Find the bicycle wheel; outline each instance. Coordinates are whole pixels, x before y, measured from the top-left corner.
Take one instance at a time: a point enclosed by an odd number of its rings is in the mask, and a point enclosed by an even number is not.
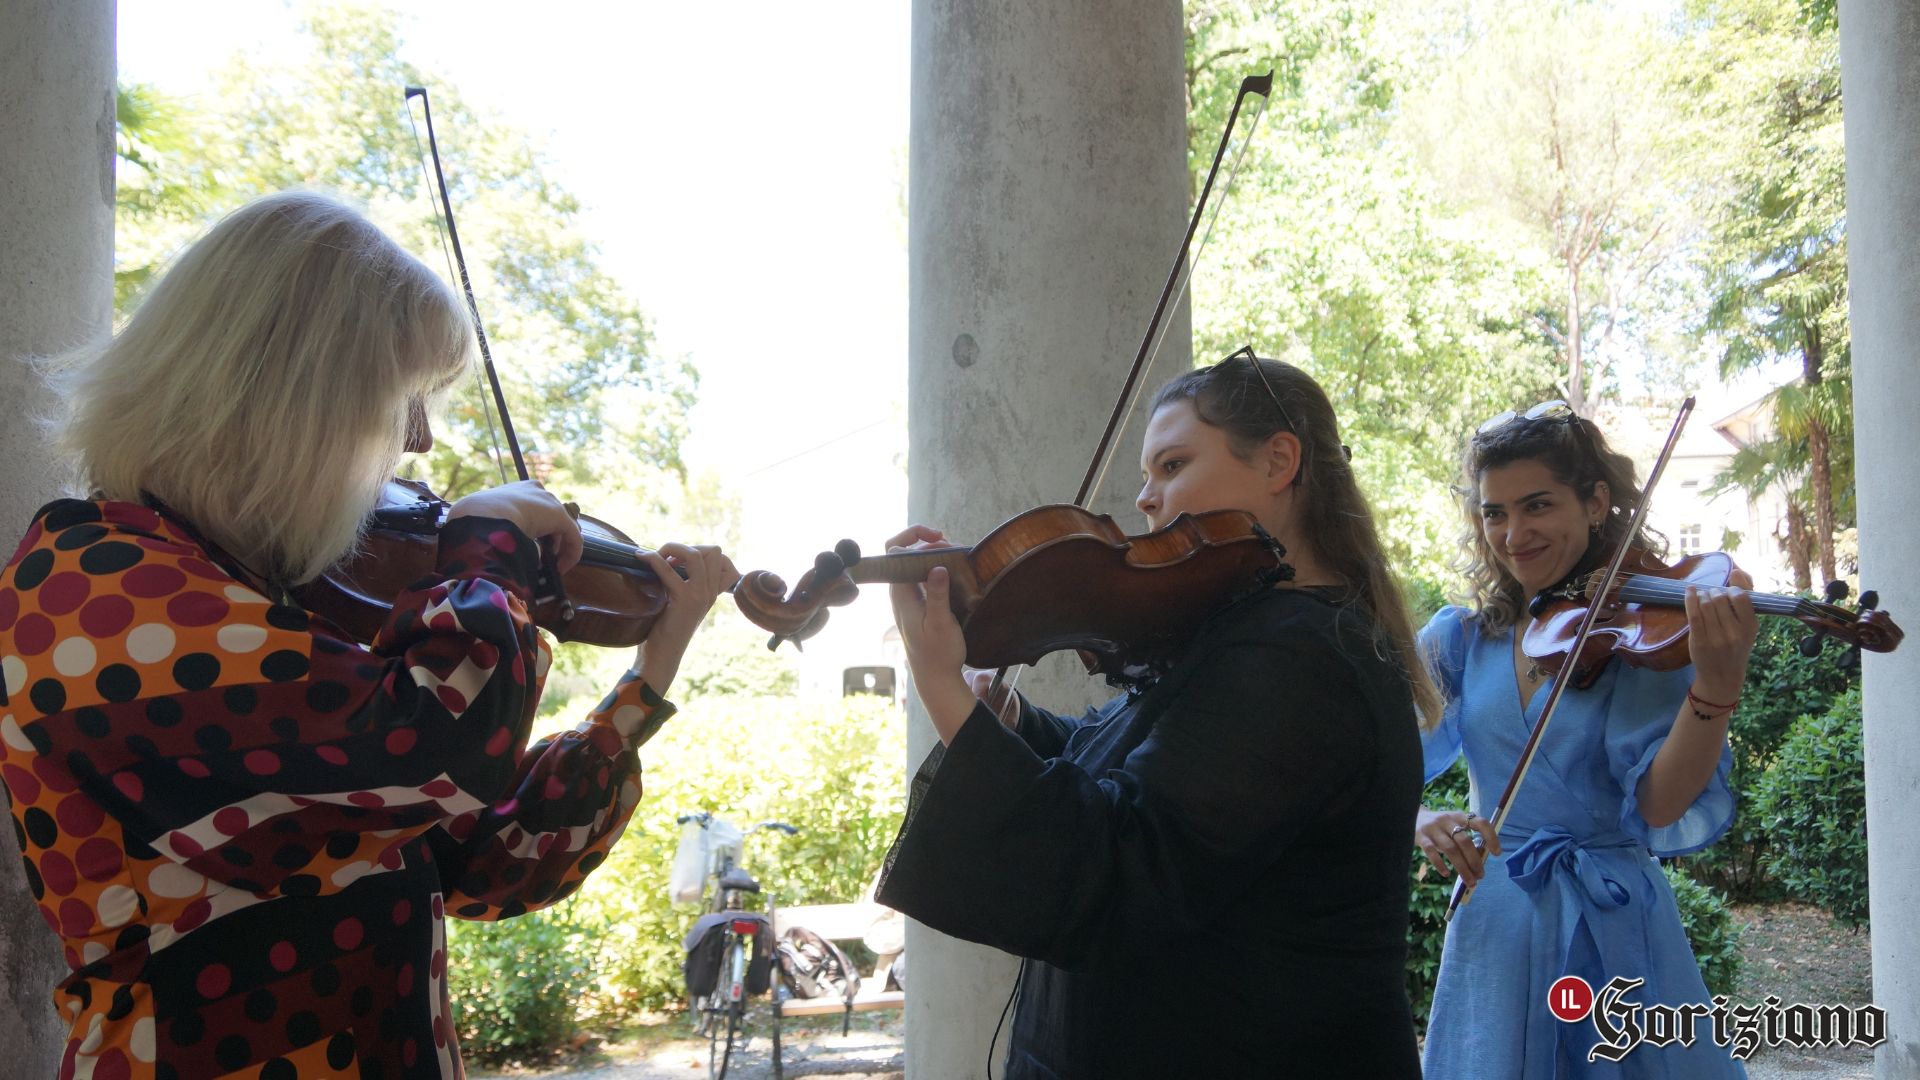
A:
[[[713,997],[714,1011],[710,1019],[709,1068],[710,1080],[724,1080],[736,1039],[740,1036],[745,1003],[744,994],[735,999],[731,991],[744,968],[745,958],[741,941],[736,937],[731,942],[722,962],[721,979]]]

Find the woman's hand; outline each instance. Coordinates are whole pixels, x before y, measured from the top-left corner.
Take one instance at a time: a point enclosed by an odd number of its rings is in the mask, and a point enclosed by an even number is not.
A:
[[[546,545],[553,555],[558,569],[563,573],[578,563],[583,553],[583,539],[578,524],[559,501],[536,481],[526,480],[494,487],[463,497],[452,504],[447,516],[449,521],[466,516],[478,516],[505,520],[512,523],[524,533]]]
[[[890,586],[892,604],[916,690],[927,709],[942,742],[950,742],[974,707],[975,695],[961,672],[967,649],[962,629],[951,611],[949,574],[945,567],[932,567],[924,583],[897,583]],[[944,535],[937,530],[915,524],[891,539],[886,547],[889,553],[944,546]]]
[[[1688,645],[1695,672],[1695,693],[1712,702],[1729,702],[1739,698],[1758,631],[1758,622],[1749,591],[1753,582],[1748,574],[1737,569],[1732,572],[1727,588],[1687,586],[1685,604],[1689,625]]]
[[[666,591],[668,605],[638,649],[635,666],[655,692],[665,696],[688,645],[720,593],[731,589],[741,576],[729,558],[716,546],[667,543],[657,551],[639,550],[638,557],[657,573]]]
[[[1476,884],[1483,875],[1486,854],[1501,855],[1499,839],[1489,822],[1475,814],[1456,811],[1434,811],[1422,806],[1416,816],[1415,840],[1419,848],[1433,866],[1445,876],[1461,873],[1470,886]],[[1476,835],[1486,848],[1485,852],[1474,842]]]
[[[963,667],[963,676],[975,697],[986,704],[1009,730],[1018,730],[1020,713],[1015,693],[1004,680],[996,691],[992,687],[995,671]]]

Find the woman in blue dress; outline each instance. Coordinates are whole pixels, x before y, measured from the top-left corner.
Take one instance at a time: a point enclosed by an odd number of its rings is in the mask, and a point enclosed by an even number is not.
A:
[[[1598,428],[1558,401],[1490,419],[1467,444],[1462,491],[1469,527],[1463,537],[1469,606],[1443,608],[1420,633],[1420,645],[1447,701],[1442,723],[1422,737],[1429,783],[1465,754],[1471,782],[1470,811],[1420,809],[1415,841],[1437,868],[1477,884],[1448,927],[1423,1055],[1428,1080],[1540,1080],[1573,1076],[1707,1079],[1745,1075],[1702,1020],[1687,1045],[1638,1046],[1616,1062],[1589,1054],[1602,1040],[1592,1019],[1562,1023],[1548,1010],[1548,988],[1565,974],[1583,977],[1597,997],[1611,978],[1645,979],[1622,1003],[1708,1006],[1711,1002],[1656,856],[1679,856],[1706,848],[1727,830],[1734,812],[1726,722],[1740,691],[1757,628],[1746,576],[1736,570],[1730,588],[1688,590],[1690,666],[1662,673],[1613,661],[1589,688],[1569,687],[1497,835],[1486,822],[1545,704],[1550,682],[1518,648],[1530,621],[1526,601],[1579,568],[1601,565],[1619,543],[1639,494],[1631,459],[1610,449]]]

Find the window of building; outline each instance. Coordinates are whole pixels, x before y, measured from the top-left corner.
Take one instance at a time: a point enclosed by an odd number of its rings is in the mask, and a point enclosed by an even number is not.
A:
[[[1696,554],[1703,550],[1702,537],[1702,526],[1698,524],[1687,524],[1680,527],[1679,534],[1679,546],[1682,556]]]

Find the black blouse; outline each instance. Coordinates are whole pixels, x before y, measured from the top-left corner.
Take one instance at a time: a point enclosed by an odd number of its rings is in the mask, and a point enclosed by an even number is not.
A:
[[[1157,683],[1071,720],[1023,703],[1017,734],[980,705],[946,748],[936,748],[916,778],[906,821],[890,853],[879,900],[938,930],[1025,957],[1006,1074],[1008,1078],[1222,1077],[1419,1077],[1419,1065],[1405,982],[1411,831],[1422,785],[1420,745],[1407,679],[1376,645],[1368,616],[1308,588],[1264,590],[1211,619]]]

